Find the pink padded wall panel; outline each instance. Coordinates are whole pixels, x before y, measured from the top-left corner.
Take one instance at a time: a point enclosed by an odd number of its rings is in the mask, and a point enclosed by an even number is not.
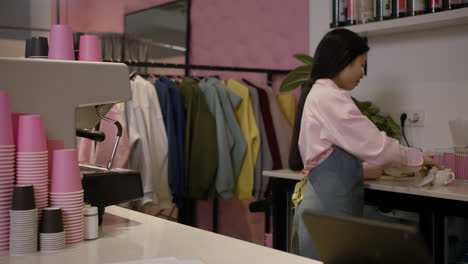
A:
[[[281,69],[291,69],[301,64],[291,57],[295,53],[308,53],[309,0],[296,0],[292,1],[278,0],[238,0],[234,1],[228,0],[192,0],[191,20],[192,24],[191,48],[190,61],[194,64],[264,68]]]

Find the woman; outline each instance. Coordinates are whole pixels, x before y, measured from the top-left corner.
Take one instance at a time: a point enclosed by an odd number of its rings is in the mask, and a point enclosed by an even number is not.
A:
[[[294,128],[292,146],[289,160],[291,169],[296,170],[309,169],[309,173],[302,200],[297,208],[295,221],[299,254],[310,258],[319,259],[317,252],[302,220],[301,215],[305,210],[317,210],[335,214],[358,216],[363,214],[363,176],[362,161],[372,164],[397,166],[408,172],[420,171],[422,165],[442,167],[435,161],[425,156],[418,150],[400,145],[398,141],[387,136],[376,128],[374,124],[361,113],[347,92],[355,88],[363,76],[363,67],[366,61],[369,48],[364,40],[354,32],[344,29],[336,29],[326,34],[317,47],[310,76],[310,85],[303,87]]]

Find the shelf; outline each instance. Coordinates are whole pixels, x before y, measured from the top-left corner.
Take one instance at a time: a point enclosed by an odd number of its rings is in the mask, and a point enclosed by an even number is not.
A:
[[[417,16],[398,18],[400,19],[393,19],[379,22],[375,22],[364,24],[343,27],[358,33],[363,36],[369,37],[383,35],[415,31],[434,29],[443,27],[463,25],[464,24],[468,24],[468,8],[463,8],[447,11],[443,11],[431,14],[426,14]]]

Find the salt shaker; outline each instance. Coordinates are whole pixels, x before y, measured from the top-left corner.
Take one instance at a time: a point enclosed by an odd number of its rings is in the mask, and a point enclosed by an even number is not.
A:
[[[89,240],[98,238],[98,207],[88,206],[83,208],[84,218],[84,238],[85,240]]]

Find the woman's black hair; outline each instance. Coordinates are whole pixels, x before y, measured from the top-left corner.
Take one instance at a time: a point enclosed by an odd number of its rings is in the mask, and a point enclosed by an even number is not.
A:
[[[359,56],[368,52],[369,48],[365,40],[357,34],[349,30],[340,28],[332,30],[325,35],[320,42],[317,47],[313,58],[312,69],[309,76],[309,80],[302,86],[302,91],[298,103],[291,142],[289,157],[289,167],[293,170],[302,170],[304,167],[299,150],[298,143],[299,135],[301,127],[301,120],[305,101],[309,92],[316,80],[324,78],[330,79],[336,77],[344,68],[350,64]]]

